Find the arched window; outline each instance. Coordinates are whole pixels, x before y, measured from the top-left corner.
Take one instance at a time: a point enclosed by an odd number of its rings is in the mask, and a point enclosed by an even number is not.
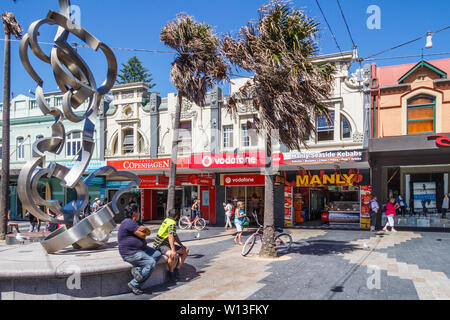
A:
[[[124,154],[127,154],[134,153],[134,134],[133,129],[125,129],[123,132],[123,150]]]
[[[74,132],[70,133],[67,137],[67,156],[73,156],[77,155],[81,148],[82,138],[82,133],[78,131],[79,132]]]
[[[436,107],[436,98],[428,95],[422,94],[408,100],[407,105],[407,134],[417,134],[434,133],[436,129],[435,115]]]
[[[348,139],[350,139],[352,130],[351,128],[350,121],[343,115],[341,115],[341,140]]]

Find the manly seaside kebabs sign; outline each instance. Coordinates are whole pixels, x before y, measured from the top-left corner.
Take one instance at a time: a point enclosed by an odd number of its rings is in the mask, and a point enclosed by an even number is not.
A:
[[[345,151],[335,151],[315,153],[302,153],[292,154],[289,158],[285,159],[284,164],[289,165],[314,164],[342,163],[350,163],[367,161],[368,157],[367,155],[367,151],[361,150],[347,150]]]

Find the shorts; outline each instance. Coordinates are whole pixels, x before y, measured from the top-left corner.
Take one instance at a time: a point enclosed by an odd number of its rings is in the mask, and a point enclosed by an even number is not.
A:
[[[162,253],[160,254],[164,255],[169,251],[172,249],[168,246],[162,245],[164,246],[161,246],[158,250]],[[177,245],[175,245],[175,250],[177,251],[181,249],[181,247]]]
[[[243,228],[241,224],[237,223],[235,223],[236,228],[238,232],[242,232],[243,230]]]

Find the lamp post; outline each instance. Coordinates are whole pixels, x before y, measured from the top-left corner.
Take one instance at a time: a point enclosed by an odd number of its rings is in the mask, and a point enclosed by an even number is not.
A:
[[[7,220],[9,207],[9,186],[10,176],[9,177],[10,164],[10,100],[11,56],[11,43],[10,45],[11,32],[16,38],[20,39],[22,30],[17,22],[13,13],[9,12],[4,12],[1,17],[3,22],[5,35],[4,62],[4,77],[3,100],[2,135],[2,164],[1,173],[0,196],[0,240],[5,240],[7,229]]]

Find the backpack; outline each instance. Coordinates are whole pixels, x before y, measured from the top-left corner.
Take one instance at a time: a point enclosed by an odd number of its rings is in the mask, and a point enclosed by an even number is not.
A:
[[[234,216],[235,214],[235,210],[233,206],[231,209],[231,216]]]

